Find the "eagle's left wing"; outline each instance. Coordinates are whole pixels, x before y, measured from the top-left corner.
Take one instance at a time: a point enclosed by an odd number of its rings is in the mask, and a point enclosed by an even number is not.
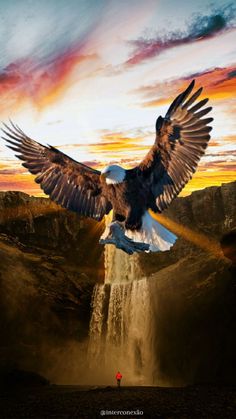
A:
[[[6,140],[9,148],[16,152],[16,157],[23,161],[22,165],[29,170],[29,172],[38,176],[34,179],[48,196],[54,201],[63,207],[76,212],[81,215],[87,216],[95,219],[99,221],[111,210],[112,206],[103,190],[103,187],[100,181],[100,171],[94,169],[86,165],[76,161],[52,146],[47,147],[30,138],[17,126],[11,123],[10,127],[4,123],[5,129],[1,129],[5,134],[2,138]]]
[[[156,202],[157,210],[161,212],[165,209],[180,192],[196,170],[199,160],[204,153],[210,139],[209,133],[212,128],[208,125],[214,118],[201,118],[211,111],[212,107],[204,107],[208,100],[207,98],[201,100],[195,104],[196,99],[201,95],[202,88],[198,89],[195,93],[190,96],[194,86],[194,79],[186,90],[179,95],[172,103],[167,112],[165,118],[159,117],[156,123],[156,139],[154,145],[139,166],[135,168],[148,188]]]

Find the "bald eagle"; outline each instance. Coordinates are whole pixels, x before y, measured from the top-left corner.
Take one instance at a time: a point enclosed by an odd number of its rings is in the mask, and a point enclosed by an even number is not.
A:
[[[140,164],[133,168],[127,170],[117,165],[110,165],[104,168],[101,172],[74,160],[52,146],[47,147],[35,141],[29,137],[16,125],[11,122],[2,129],[5,135],[1,137],[8,142],[8,147],[17,152],[16,156],[23,161],[23,166],[36,176],[35,180],[52,200],[64,207],[81,215],[93,218],[99,221],[113,209],[112,227],[106,236],[102,238],[102,243],[112,243],[129,253],[140,250],[164,251],[169,249],[175,242],[176,236],[162,226],[150,216],[148,209],[160,213],[167,208],[191,178],[197,167],[199,160],[204,153],[209,141],[211,128],[208,124],[212,122],[213,118],[202,118],[211,111],[212,107],[204,107],[209,99],[205,98],[195,103],[202,91],[202,87],[193,93],[194,79],[184,92],[178,95],[170,106],[164,118],[159,116],[156,122],[156,135],[154,144]],[[131,247],[136,241],[137,247]]]

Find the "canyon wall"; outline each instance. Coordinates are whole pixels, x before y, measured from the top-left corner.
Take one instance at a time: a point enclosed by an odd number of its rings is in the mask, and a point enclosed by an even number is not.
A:
[[[79,217],[73,213],[63,210],[48,199],[31,197],[25,194],[17,192],[1,192],[0,197],[0,331],[1,336],[0,351],[0,368],[19,368],[41,373],[54,382],[76,382],[83,372],[83,360],[89,325],[91,297],[94,285],[99,279],[103,280],[103,248],[98,245],[98,240],[103,229],[103,225]]]
[[[236,348],[234,328],[236,318],[235,311],[235,269],[229,259],[225,258],[220,250],[220,241],[226,233],[234,231],[236,224],[236,182],[195,192],[191,196],[176,199],[164,216],[186,229],[169,252],[129,256],[111,246],[107,247],[104,261],[103,247],[97,243],[105,225],[91,221],[64,210],[45,198],[36,198],[17,192],[0,192],[0,331],[1,335],[0,354],[0,367],[9,365],[41,373],[54,382],[73,383],[86,382],[86,353],[88,345],[89,323],[91,311],[91,301],[94,285],[104,281],[104,262],[106,270],[105,282],[110,286],[114,283],[144,280],[148,286],[149,298],[144,311],[149,319],[152,314],[152,346],[153,350],[152,383],[164,385],[179,385],[200,382],[234,382],[236,370],[234,356]],[[130,298],[143,288],[141,284],[130,293]],[[148,312],[151,297],[152,313]]]

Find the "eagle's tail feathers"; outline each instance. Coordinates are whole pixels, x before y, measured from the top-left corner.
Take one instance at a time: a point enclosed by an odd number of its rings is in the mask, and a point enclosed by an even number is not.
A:
[[[126,230],[125,233],[129,238],[136,242],[140,242],[150,244],[150,249],[152,252],[163,251],[169,250],[175,242],[177,238],[174,234],[164,227],[159,223],[150,215],[148,211],[146,211],[142,218],[142,228],[138,231]]]

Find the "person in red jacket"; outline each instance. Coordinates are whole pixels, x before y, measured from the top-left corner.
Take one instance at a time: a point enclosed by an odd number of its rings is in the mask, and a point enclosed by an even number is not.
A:
[[[117,385],[119,387],[120,387],[120,383],[122,378],[122,375],[119,370],[116,375]]]

